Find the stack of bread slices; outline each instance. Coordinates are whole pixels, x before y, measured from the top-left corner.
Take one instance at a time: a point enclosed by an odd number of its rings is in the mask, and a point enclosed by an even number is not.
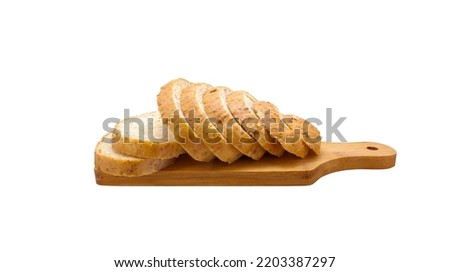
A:
[[[205,83],[192,83],[180,77],[169,82],[161,88],[157,98],[158,111],[147,113],[124,120],[117,124],[112,132],[104,136],[95,148],[95,169],[106,174],[132,177],[152,174],[174,163],[177,157],[185,153],[196,161],[207,162],[218,159],[230,165],[241,157],[246,156],[256,161],[262,158],[267,153],[280,158],[285,151],[304,159],[309,153],[320,154],[320,133],[314,126],[303,119],[294,115],[283,115],[273,103],[259,101],[246,91],[233,91],[226,87],[214,87]]]

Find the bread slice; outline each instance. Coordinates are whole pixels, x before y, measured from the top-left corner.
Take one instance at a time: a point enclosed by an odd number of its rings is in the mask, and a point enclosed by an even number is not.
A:
[[[244,130],[241,126],[234,118],[227,105],[226,96],[233,91],[226,87],[221,86],[208,91],[203,95],[203,103],[205,111],[212,122],[227,140],[230,143],[239,151],[245,155],[255,160],[259,160],[264,155],[265,151],[257,141]]]
[[[283,120],[282,114],[279,111],[276,106],[269,102],[258,101],[253,103],[253,109],[257,115],[261,120],[266,130],[269,131],[270,135],[279,141],[285,150],[299,157],[304,158],[308,155],[309,149],[302,139],[300,135],[295,135],[295,131],[288,126]]]
[[[296,133],[301,135],[304,142],[315,154],[319,155],[320,151],[321,142],[321,138],[319,130],[313,125],[304,119],[299,117],[295,115],[290,114],[288,115],[284,115],[283,118],[289,127],[294,130],[297,130]]]
[[[132,177],[148,175],[158,171],[174,163],[175,159],[169,159],[165,160],[157,159],[143,159],[117,153],[113,150],[111,142],[115,139],[114,134],[110,133],[103,137],[101,141],[97,145],[95,149],[95,168],[97,171],[116,176],[123,176]]]
[[[161,115],[163,123],[167,123],[169,129],[173,134],[174,138],[187,153],[195,160],[205,162],[213,160],[215,156],[195,134],[193,130],[186,121],[183,113],[181,110],[180,98],[181,90],[193,84],[183,78],[179,78],[169,82],[161,88],[160,92],[157,97],[158,109]],[[198,140],[193,143],[192,139]]]
[[[214,89],[211,85],[203,83],[196,83],[187,87],[182,90],[180,99],[182,112],[187,119],[189,124],[194,130],[196,136],[200,138],[213,154],[223,162],[232,163],[242,156],[242,153],[237,150],[232,144],[228,143],[224,136],[217,129],[215,125],[209,121],[207,113],[205,111],[203,104],[203,95],[208,91]]]
[[[270,136],[269,132],[265,128],[258,117],[253,110],[253,103],[257,101],[252,95],[247,92],[243,91],[238,91],[234,92],[227,93],[226,99],[228,107],[231,113],[245,131],[256,140],[261,147],[273,155],[279,157],[283,155],[284,151],[283,147],[281,145],[277,140]]]
[[[184,151],[174,139],[171,132],[168,131],[167,125],[163,125],[159,112],[150,112],[123,120],[115,126],[115,134],[121,138],[112,144],[113,150],[119,153],[141,158],[166,159],[175,158],[184,153]]]

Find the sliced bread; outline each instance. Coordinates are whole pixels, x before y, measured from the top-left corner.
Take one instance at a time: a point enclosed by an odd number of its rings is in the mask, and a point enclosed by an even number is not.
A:
[[[269,102],[259,101],[253,103],[253,109],[257,115],[261,120],[266,130],[269,131],[270,135],[279,141],[285,150],[299,157],[304,158],[308,155],[309,149],[302,139],[301,135],[296,135],[294,130],[285,123],[282,115],[279,111],[276,106]]]
[[[113,150],[111,142],[114,141],[114,135],[110,133],[103,137],[101,141],[97,145],[95,149],[95,169],[103,173],[118,176],[134,177],[139,176],[148,175],[158,171],[174,163],[175,159],[169,159],[165,160],[157,159],[143,159],[117,153]]]
[[[208,91],[203,96],[203,103],[205,111],[212,122],[227,140],[230,143],[239,151],[245,155],[255,160],[259,160],[264,155],[265,151],[258,142],[243,129],[243,128],[234,118],[228,107],[226,98],[232,91],[231,89],[221,86]]]
[[[289,114],[283,117],[287,124],[291,129],[296,130],[296,134],[300,134],[304,142],[315,154],[319,155],[320,151],[321,142],[321,138],[319,130],[313,125],[304,119],[297,116]]]
[[[261,146],[264,149],[273,155],[279,157],[283,155],[284,151],[283,147],[281,145],[277,140],[270,136],[269,132],[265,128],[258,117],[253,110],[253,103],[257,101],[252,95],[247,92],[243,91],[237,91],[235,92],[231,92],[227,94],[226,99],[228,107],[231,113],[245,131],[257,141]]]
[[[182,90],[192,84],[188,81],[182,78],[178,78],[169,82],[161,88],[160,92],[157,97],[158,109],[161,115],[163,123],[167,123],[169,129],[173,134],[174,138],[180,145],[194,160],[206,162],[213,160],[215,156],[195,134],[193,130],[186,121],[183,113],[181,110],[180,98]]]
[[[228,143],[226,139],[217,128],[209,119],[203,105],[203,95],[208,91],[214,89],[211,85],[203,83],[195,83],[183,89],[180,96],[181,108],[184,115],[189,124],[194,131],[197,137],[201,139],[206,146],[213,154],[223,162],[232,163],[242,156],[242,153],[237,150],[232,144]],[[216,101],[217,104],[220,101]]]
[[[168,131],[167,125],[163,124],[159,112],[150,112],[123,120],[115,126],[115,134],[121,138],[111,145],[116,152],[141,158],[168,159],[175,158],[184,153],[184,151],[178,143],[174,139],[171,132]]]

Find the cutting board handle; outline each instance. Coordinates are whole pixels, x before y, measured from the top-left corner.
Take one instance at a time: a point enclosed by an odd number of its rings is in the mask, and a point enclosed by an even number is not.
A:
[[[350,169],[383,169],[392,167],[395,165],[396,157],[396,150],[389,146],[380,143],[372,142],[356,142],[352,143],[324,143],[327,147],[321,155],[317,157],[317,164],[328,163],[335,159],[333,166],[335,171]]]
[[[395,166],[397,151],[390,146],[374,142],[354,142],[352,143],[323,143],[326,148],[323,148],[322,154],[312,161],[315,165],[316,175],[317,179],[327,174],[339,171],[353,169],[385,169]]]

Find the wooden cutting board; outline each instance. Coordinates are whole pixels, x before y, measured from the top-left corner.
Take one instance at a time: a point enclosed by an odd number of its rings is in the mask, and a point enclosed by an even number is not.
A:
[[[229,185],[236,186],[243,185],[247,186],[256,185],[263,186],[310,185],[326,174],[338,171],[352,169],[386,169],[394,166],[396,159],[396,151],[387,145],[371,142],[339,143],[322,142],[320,155],[311,154],[303,160],[287,153],[281,159],[266,154],[260,161],[255,161],[249,158],[242,158],[230,165],[217,160],[207,163],[197,162],[185,155],[177,159],[174,165],[148,176],[134,177],[118,177],[95,171],[96,181],[98,185],[129,185],[196,186]]]

